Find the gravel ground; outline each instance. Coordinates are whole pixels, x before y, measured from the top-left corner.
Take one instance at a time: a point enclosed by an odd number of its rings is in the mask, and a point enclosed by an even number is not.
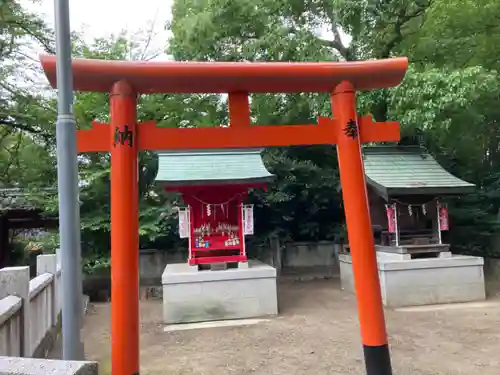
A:
[[[364,374],[364,368],[356,309],[355,297],[340,290],[337,279],[302,282],[280,282],[280,316],[267,322],[245,327],[230,327],[168,332],[163,332],[161,321],[161,301],[141,302],[141,375],[149,375],[223,375],[227,374],[324,375]],[[500,301],[495,297],[482,307],[465,307],[426,311],[385,311],[390,340],[394,374],[401,375],[475,375],[498,375],[500,366],[498,351],[500,344]],[[110,304],[91,304],[85,321],[84,338],[87,359],[100,361],[104,375],[109,371],[110,355]]]

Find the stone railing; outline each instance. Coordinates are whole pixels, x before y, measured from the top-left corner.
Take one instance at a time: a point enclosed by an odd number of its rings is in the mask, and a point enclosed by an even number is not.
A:
[[[95,362],[75,361],[48,360],[27,358],[5,357],[0,357],[0,374],[5,375],[89,375],[98,375],[98,364]]]
[[[37,276],[30,281],[29,266],[0,268],[0,356],[44,358],[53,345],[58,331],[59,316],[61,309],[60,287],[61,274],[56,255],[38,255],[37,260]]]

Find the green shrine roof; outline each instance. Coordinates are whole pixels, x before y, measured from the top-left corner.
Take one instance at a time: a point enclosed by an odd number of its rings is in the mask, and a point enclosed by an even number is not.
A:
[[[263,163],[260,150],[220,150],[181,152],[159,152],[159,166],[156,181],[165,183],[167,185],[188,185],[244,183],[267,182],[273,179],[274,175],[270,174]]]
[[[419,146],[374,146],[363,148],[363,154],[365,173],[368,185],[372,186],[384,198],[397,195],[448,195],[469,193],[475,188],[474,184],[461,180],[445,170],[429,153]]]
[[[41,200],[49,199],[55,195],[57,195],[57,189],[51,188],[33,189],[15,188],[9,187],[11,188],[0,188],[0,216],[10,212],[15,212],[42,211],[43,209],[41,204]]]
[[[3,212],[13,210],[33,210],[35,209],[32,203],[29,202],[24,193],[21,189],[13,188],[0,188],[0,212]]]

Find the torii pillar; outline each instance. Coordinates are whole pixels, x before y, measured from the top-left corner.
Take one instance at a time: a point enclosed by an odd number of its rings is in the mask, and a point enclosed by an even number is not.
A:
[[[360,325],[367,375],[388,375],[392,374],[368,203],[361,150],[362,142],[399,141],[399,126],[396,122],[374,123],[371,116],[357,118],[355,91],[391,87],[400,83],[407,69],[406,57],[362,62],[294,63],[154,63],[73,59],[74,88],[79,91],[106,92],[110,93],[110,124],[93,123],[92,129],[78,130],[78,152],[111,152],[111,247],[112,307],[112,375],[139,375],[139,303],[137,158],[139,150],[173,150],[274,147],[297,145],[337,144],[343,196],[351,251]],[[137,124],[137,95],[153,93],[229,93],[230,126],[226,128],[172,129],[156,127],[155,122]],[[333,118],[318,118],[318,124],[269,126],[251,125],[248,97],[249,93],[289,93],[294,92],[327,92],[331,94]],[[54,56],[41,56],[42,64],[52,86],[56,87],[56,61]]]

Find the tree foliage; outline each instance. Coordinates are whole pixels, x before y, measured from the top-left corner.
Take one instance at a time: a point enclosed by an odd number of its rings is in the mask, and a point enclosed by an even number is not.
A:
[[[41,19],[27,11],[22,7],[19,1],[12,0],[8,1],[0,1],[0,176],[0,186],[16,186],[46,181],[45,176],[53,176],[53,166],[49,161],[49,142],[47,130],[54,121],[54,113],[53,102],[33,90],[33,62],[29,55],[29,47],[35,43],[42,46],[48,51],[53,52],[51,33]],[[33,165],[40,167],[30,174],[29,168]],[[19,85],[19,81],[24,81],[23,85]]]
[[[497,21],[500,15],[500,3],[492,0],[459,0],[439,1],[435,0],[426,15],[420,30],[407,38],[403,43],[403,51],[408,54],[413,64],[423,67],[430,63],[439,67],[445,66],[455,69],[460,69],[473,66],[481,66],[485,68],[498,70],[500,66],[497,49],[500,25]]]

